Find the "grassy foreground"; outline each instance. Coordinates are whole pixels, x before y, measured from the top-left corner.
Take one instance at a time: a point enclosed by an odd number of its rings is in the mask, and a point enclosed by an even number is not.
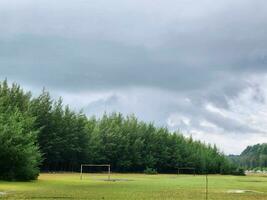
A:
[[[111,179],[117,179],[117,181],[105,181],[106,175],[98,174],[85,175],[84,180],[79,180],[79,174],[41,174],[37,181],[27,182],[0,182],[0,199],[95,199],[118,200],[172,200],[176,199],[187,200],[198,200],[205,199],[205,176],[177,175],[154,175],[132,174],[112,174]],[[209,175],[209,199],[218,200],[267,200],[267,177],[261,176],[253,176],[239,177],[231,176]],[[245,192],[241,190],[246,190]]]

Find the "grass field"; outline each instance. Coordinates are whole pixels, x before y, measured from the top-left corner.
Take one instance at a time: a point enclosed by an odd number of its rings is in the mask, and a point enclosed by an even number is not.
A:
[[[177,175],[154,175],[132,174],[112,174],[111,179],[119,179],[116,181],[108,181],[102,180],[108,177],[101,174],[97,174],[85,175],[84,180],[79,180],[79,174],[41,174],[37,181],[27,182],[0,182],[0,199],[79,199],[134,200],[170,200],[183,199],[198,200],[205,199],[205,176]],[[267,200],[267,177],[261,176],[253,176],[239,177],[231,176],[209,175],[209,199],[216,200]]]

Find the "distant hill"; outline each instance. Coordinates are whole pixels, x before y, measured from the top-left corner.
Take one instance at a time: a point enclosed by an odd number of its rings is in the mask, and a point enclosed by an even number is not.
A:
[[[238,163],[241,167],[243,167],[247,169],[262,168],[267,168],[267,143],[262,143],[264,144],[257,144],[252,146],[248,146],[239,156],[233,155],[229,155],[229,157],[234,163]]]

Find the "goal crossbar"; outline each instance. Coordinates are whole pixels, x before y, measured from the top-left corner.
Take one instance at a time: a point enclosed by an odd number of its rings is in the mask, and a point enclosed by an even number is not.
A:
[[[111,169],[111,165],[109,164],[81,164],[80,173],[80,180],[82,180],[83,168],[84,167],[108,167],[108,180],[110,180]]]

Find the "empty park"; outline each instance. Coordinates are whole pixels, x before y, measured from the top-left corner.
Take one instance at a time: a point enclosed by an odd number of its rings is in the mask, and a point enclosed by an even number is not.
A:
[[[23,200],[164,200],[267,200],[267,1],[261,0],[82,0],[0,0],[0,199]]]

